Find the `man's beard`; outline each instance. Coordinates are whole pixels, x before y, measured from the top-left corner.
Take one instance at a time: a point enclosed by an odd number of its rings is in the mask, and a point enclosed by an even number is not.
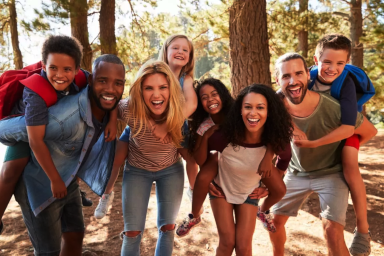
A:
[[[100,95],[99,99],[93,89],[93,87],[91,87],[90,92],[90,94],[93,100],[98,108],[104,111],[111,111],[116,108],[117,104],[118,104],[122,97],[122,94],[119,99],[118,98],[112,108],[108,109],[105,109],[102,105],[100,101],[100,97],[101,97]]]
[[[296,105],[301,104],[305,96],[308,89],[308,85],[310,81],[308,81],[306,86],[303,85],[300,87],[301,91],[301,96],[298,98],[293,98],[291,97],[291,93],[287,90],[291,87],[294,87],[298,85],[291,86],[288,86],[283,92],[286,98],[292,103]]]

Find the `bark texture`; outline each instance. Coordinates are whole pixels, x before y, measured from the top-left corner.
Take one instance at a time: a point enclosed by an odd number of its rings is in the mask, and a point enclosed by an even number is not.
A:
[[[72,36],[79,40],[83,47],[83,56],[81,64],[82,68],[91,72],[92,70],[92,55],[93,55],[91,47],[89,43],[88,23],[87,21],[88,9],[87,0],[70,0],[70,16],[71,32]]]
[[[230,59],[231,73],[232,93],[235,97],[241,89],[253,83],[259,83],[271,85],[270,58],[268,41],[267,24],[266,0],[235,0],[230,10],[229,28],[230,36]]]
[[[350,3],[351,7],[350,12],[351,12],[350,17],[350,34],[352,42],[351,63],[356,66],[363,68],[363,44],[359,41],[363,31],[362,30],[363,23],[362,12],[362,0],[351,0]]]
[[[304,58],[308,58],[308,33],[307,29],[308,21],[308,17],[306,13],[308,10],[308,0],[299,0],[299,13],[301,16],[304,15],[306,16],[301,18],[301,29],[298,33],[298,42],[299,40],[298,48],[298,52],[300,52]]]
[[[101,0],[101,6],[99,20],[100,34],[100,38],[101,54],[113,54],[117,55],[116,43],[115,28],[115,0]]]
[[[13,52],[15,69],[22,69],[23,67],[22,55],[19,46],[18,30],[17,25],[17,15],[16,11],[15,0],[11,0],[10,2],[9,0],[9,7],[10,21],[9,19],[11,37]]]

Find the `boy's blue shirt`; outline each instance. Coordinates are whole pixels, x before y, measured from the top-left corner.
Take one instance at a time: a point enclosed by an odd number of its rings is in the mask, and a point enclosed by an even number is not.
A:
[[[100,136],[95,145],[90,149],[89,146],[95,133],[95,129],[92,120],[92,115],[89,97],[88,96],[88,87],[75,95],[66,96],[53,106],[49,108],[48,121],[44,140],[51,154],[52,159],[60,175],[67,187],[77,175],[86,182],[96,194],[102,195],[104,191],[108,181],[112,167],[114,155],[114,142],[105,143],[104,136]],[[35,216],[56,200],[52,195],[51,188],[49,179],[39,164],[32,151],[31,158],[24,171],[23,178],[28,194],[28,199]],[[0,143],[11,146],[19,141],[29,142],[25,122],[25,117],[22,116],[0,121]],[[86,152],[91,150],[86,160],[84,159]]]

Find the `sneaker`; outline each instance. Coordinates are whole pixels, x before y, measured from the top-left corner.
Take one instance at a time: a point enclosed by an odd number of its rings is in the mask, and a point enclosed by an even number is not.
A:
[[[371,247],[370,243],[371,239],[371,235],[369,231],[368,234],[364,234],[357,232],[357,230],[355,227],[354,233],[354,237],[350,247],[349,250],[352,256],[366,256],[370,255],[371,251]]]
[[[4,229],[4,225],[2,221],[0,219],[0,235],[1,235]]]
[[[108,211],[108,210],[112,203],[114,198],[114,192],[109,193],[111,194],[103,194],[103,195],[100,199],[99,203],[94,213],[94,216],[98,219],[100,219],[104,217]]]
[[[177,228],[176,233],[179,237],[183,237],[187,235],[190,231],[192,228],[201,223],[201,219],[200,215],[198,218],[193,218],[193,214],[188,214],[188,215],[183,221],[181,225]]]
[[[93,205],[93,204],[92,200],[86,197],[86,192],[80,190],[81,197],[82,201],[82,205],[85,207],[89,207]]]
[[[276,230],[275,226],[273,222],[273,216],[270,212],[269,210],[265,212],[261,212],[259,208],[259,210],[257,214],[257,219],[259,219],[263,224],[264,229],[265,229],[268,231],[273,233],[277,231]]]

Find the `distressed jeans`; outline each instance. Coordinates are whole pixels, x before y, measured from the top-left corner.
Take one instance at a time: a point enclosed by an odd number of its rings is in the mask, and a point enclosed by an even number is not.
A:
[[[161,227],[168,224],[175,224],[176,219],[180,206],[182,197],[184,182],[184,170],[181,160],[174,164],[162,170],[155,172],[141,169],[131,166],[126,166],[124,173],[122,192],[124,224],[124,232],[129,231],[140,231],[141,233],[134,237],[129,237],[123,235],[123,242],[121,256],[140,256],[140,244],[144,231],[149,199],[153,182],[156,182],[156,192],[158,213],[157,214],[157,224],[159,235],[154,256],[172,256],[174,241],[174,230],[165,232],[161,231]]]

